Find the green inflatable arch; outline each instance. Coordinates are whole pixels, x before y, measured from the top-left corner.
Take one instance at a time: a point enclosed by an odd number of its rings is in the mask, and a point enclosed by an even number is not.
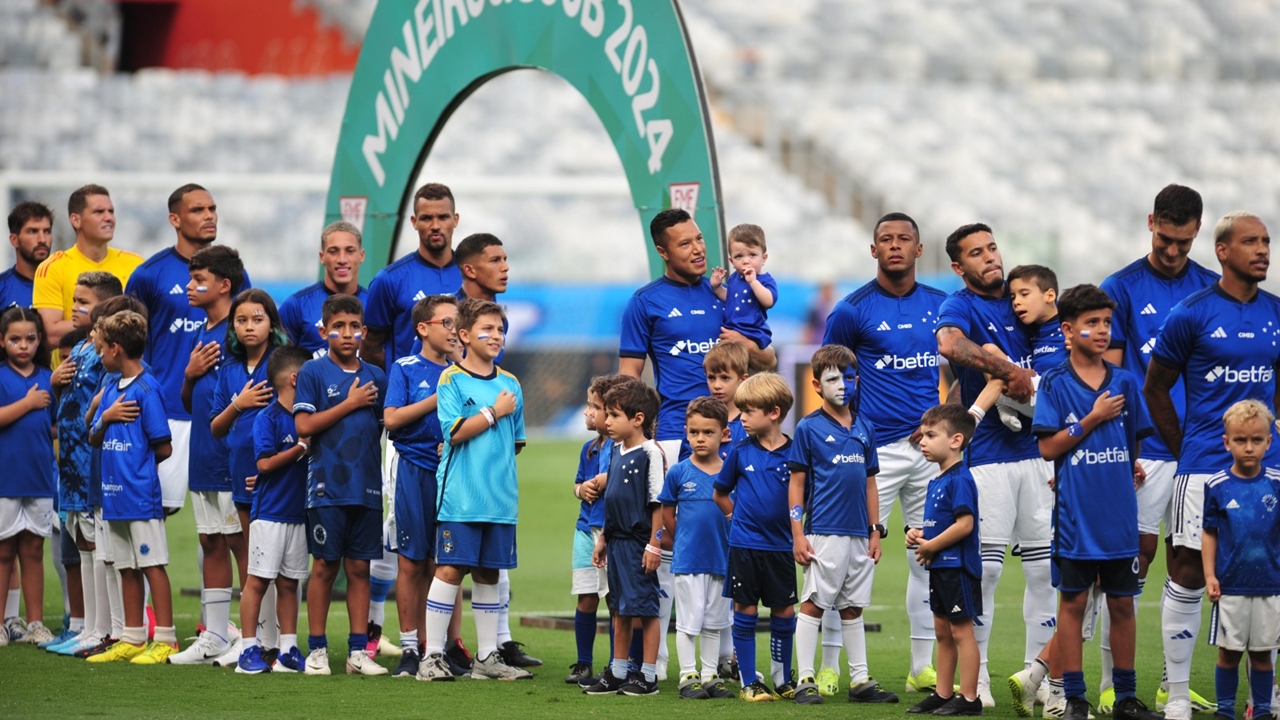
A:
[[[411,187],[446,122],[462,102],[489,79],[516,69],[542,69],[564,78],[585,97],[612,138],[627,177],[643,231],[635,238],[646,243],[653,275],[661,274],[661,263],[648,239],[648,223],[659,210],[674,206],[690,210],[709,241],[709,262],[720,264],[723,257],[723,218],[717,165],[704,87],[677,0],[416,0],[385,0],[377,5],[353,76],[327,198],[326,222],[345,218],[363,229],[368,260],[362,265],[361,280],[366,283],[390,261]]]

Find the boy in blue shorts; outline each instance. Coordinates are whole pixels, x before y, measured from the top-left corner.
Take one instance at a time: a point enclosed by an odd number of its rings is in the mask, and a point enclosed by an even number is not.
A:
[[[1280,496],[1280,471],[1261,466],[1270,445],[1275,415],[1259,400],[1243,400],[1233,405],[1224,415],[1224,441],[1233,458],[1232,467],[1209,478],[1205,491],[1202,548],[1206,592],[1213,604],[1210,643],[1219,647],[1216,671],[1217,717],[1234,719],[1240,659],[1247,651],[1249,658],[1248,678],[1254,718],[1272,718],[1273,651],[1280,645],[1280,525],[1277,501]]]
[[[974,418],[958,404],[945,404],[931,408],[922,416],[920,448],[926,460],[939,465],[940,475],[929,482],[921,528],[908,528],[905,545],[916,548],[917,561],[928,568],[930,608],[933,614],[937,644],[937,684],[930,696],[908,709],[907,713],[958,716],[982,716],[982,703],[978,696],[978,678],[981,661],[973,623],[982,612],[982,573],[980,536],[976,519],[979,515],[977,485],[963,459],[963,452],[977,427]],[[959,692],[953,692],[958,670]]]
[[[777,373],[761,373],[748,378],[737,389],[734,399],[748,437],[733,445],[714,485],[714,498],[724,515],[731,519],[729,538],[729,574],[724,593],[734,601],[733,637],[742,683],[742,697],[749,702],[771,701],[777,697],[794,699],[791,671],[792,647],[795,629],[796,580],[787,502],[790,471],[787,465],[793,441],[782,433],[781,422],[793,405],[793,396],[785,381]],[[755,635],[760,602],[771,608],[772,677],[777,695],[757,678]]]
[[[833,344],[820,347],[811,358],[812,384],[822,397],[821,407],[798,422],[788,462],[790,473],[788,500],[794,560],[805,568],[797,636],[800,682],[793,697],[798,704],[822,704],[813,667],[825,610],[836,610],[840,617],[843,642],[850,669],[849,702],[897,703],[898,695],[883,690],[869,675],[862,609],[870,604],[875,566],[881,555],[881,541],[887,533],[878,516],[880,507],[875,477],[879,470],[875,438],[869,425],[858,416],[857,358],[848,347]]]
[[[1094,285],[1079,285],[1064,292],[1057,304],[1064,334],[1071,348],[1066,362],[1048,370],[1040,381],[1032,430],[1038,438],[1042,457],[1055,463],[1054,535],[1052,548],[1054,583],[1060,594],[1057,640],[1067,704],[1065,719],[1085,720],[1089,712],[1082,669],[1083,616],[1091,588],[1097,583],[1106,595],[1110,618],[1115,718],[1158,718],[1136,698],[1134,597],[1139,593],[1138,509],[1135,485],[1142,480],[1142,469],[1137,463],[1140,439],[1154,432],[1136,376],[1102,359],[1110,343],[1113,301]]]
[[[301,436],[311,438],[308,459],[307,494],[307,533],[309,550],[314,559],[308,591],[309,653],[305,667],[306,674],[330,675],[325,632],[332,587],[340,568],[346,572],[349,630],[347,674],[382,675],[389,672],[366,654],[369,595],[369,561],[382,556],[381,442],[383,398],[387,382],[382,371],[360,359],[357,354],[364,332],[362,303],[352,295],[336,294],[324,302],[321,313],[329,343],[328,355],[308,361],[299,372],[293,410],[296,429]]]
[[[247,579],[241,597],[242,650],[236,665],[236,673],[253,674],[275,672],[295,673],[305,671],[305,660],[297,647],[298,583],[307,577],[306,504],[308,439],[298,434],[292,415],[298,374],[312,354],[304,348],[287,345],[274,351],[267,363],[267,376],[277,398],[254,418],[254,451],[258,475],[247,479],[253,498],[250,514],[250,560]],[[279,652],[272,663],[256,635],[262,602],[271,583],[276,585],[276,615],[279,625]]]
[[[519,680],[533,678],[527,670],[506,665],[497,649],[498,616],[501,608],[497,583],[500,569],[514,569],[517,563],[516,526],[518,511],[518,487],[515,458],[525,443],[523,396],[518,379],[495,364],[495,359],[503,349],[505,314],[496,302],[472,299],[460,303],[455,327],[466,354],[462,362],[442,372],[437,389],[437,412],[444,441],[437,477],[435,555],[436,571],[427,593],[426,648],[416,678],[425,681],[451,681],[454,677],[443,656],[448,627],[462,579],[470,572],[473,579],[472,607],[477,627],[477,653],[470,672],[473,679]]]

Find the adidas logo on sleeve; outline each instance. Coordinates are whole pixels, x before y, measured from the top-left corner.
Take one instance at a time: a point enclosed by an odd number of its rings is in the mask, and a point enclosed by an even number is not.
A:
[[[1158,311],[1156,309],[1152,304],[1148,303],[1140,312],[1141,315],[1152,315],[1157,314]]]
[[[419,388],[430,388],[430,384],[425,380],[422,380],[418,385]]]
[[[882,321],[877,328],[877,331],[883,332],[884,331],[889,331],[892,329],[890,325],[886,321]]]
[[[668,313],[667,317],[672,318],[677,318],[683,316],[681,312],[676,308],[672,308],[670,312]]]
[[[1223,339],[1228,337],[1226,333],[1220,325],[1211,333],[1210,337],[1219,339]]]
[[[168,294],[173,295],[178,295],[185,294],[185,289],[176,283],[168,293]]]
[[[415,303],[425,298],[426,294],[423,290],[419,290],[413,297],[412,299]]]

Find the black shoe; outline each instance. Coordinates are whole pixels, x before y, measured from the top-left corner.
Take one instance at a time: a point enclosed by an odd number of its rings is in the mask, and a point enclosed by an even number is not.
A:
[[[943,698],[933,691],[928,697],[916,704],[906,710],[907,714],[930,714],[947,703],[950,698]]]
[[[718,664],[717,669],[717,675],[724,681],[737,683],[741,682],[741,678],[738,664],[736,659],[724,659],[722,658]]]
[[[941,716],[981,716],[983,712],[982,701],[976,697],[973,701],[966,700],[958,691],[940,707],[934,710],[931,714]]]
[[[263,661],[270,667],[274,667],[280,653],[278,648],[268,648],[263,651]]]
[[[1127,697],[1116,702],[1113,708],[1112,717],[1118,720],[1160,720],[1163,715],[1150,711],[1143,702],[1135,697]],[[1087,702],[1086,704],[1086,718],[1087,716]]]
[[[454,676],[460,676],[469,675],[473,664],[473,658],[462,643],[460,639],[455,639],[454,643],[449,646],[444,653],[445,660]]]
[[[108,637],[103,639],[100,643],[91,648],[80,650],[73,654],[75,658],[82,659],[105,652],[110,647],[118,641],[118,638]]]
[[[518,667],[522,668],[531,667],[541,667],[543,663],[540,659],[531,656],[523,651],[523,644],[512,640],[504,643],[499,647],[498,651],[504,663],[512,667]]]
[[[1062,717],[1065,720],[1088,720],[1091,709],[1087,699],[1083,698],[1067,698],[1065,711]],[[1120,703],[1117,703],[1113,713],[1118,712]]]
[[[375,647],[382,636],[382,626],[372,621],[368,621],[367,630],[367,637],[369,644]]]
[[[695,675],[682,680],[679,689],[679,698],[684,699],[699,700],[710,699],[710,695],[704,687],[697,676]]]
[[[593,676],[581,678],[576,684],[581,688],[585,688],[595,684],[600,681],[604,674],[604,672]]]
[[[714,699],[733,699],[738,697],[737,693],[725,687],[724,683],[718,679],[709,684],[703,685],[704,689],[708,694],[709,698]]]
[[[794,693],[794,703],[802,705],[819,704],[823,704],[823,699],[812,677],[806,677],[801,680]]]
[[[863,703],[899,703],[899,696],[895,693],[883,690],[878,682],[873,679],[869,678],[855,687],[850,687],[848,694],[848,702]]]
[[[417,651],[413,649],[405,649],[401,656],[399,663],[393,672],[392,677],[400,678],[405,677],[411,678],[416,677],[419,667],[420,661],[420,657]]]
[[[655,695],[659,694],[659,688],[656,678],[652,681],[646,680],[643,675],[635,674],[618,690],[618,694],[630,696],[638,696]]]
[[[584,688],[583,693],[589,695],[616,695],[618,692],[628,681],[624,678],[618,678],[613,675],[611,668],[606,668],[600,675],[597,682]]]
[[[584,679],[592,679],[594,676],[594,671],[591,664],[579,662],[570,666],[570,673],[565,679],[565,684],[581,684]]]

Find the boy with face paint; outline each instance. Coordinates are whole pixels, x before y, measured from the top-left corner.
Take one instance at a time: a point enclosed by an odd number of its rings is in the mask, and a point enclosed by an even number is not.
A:
[[[862,609],[870,604],[874,569],[881,556],[881,541],[887,532],[879,517],[879,501],[875,478],[879,468],[875,440],[870,426],[858,415],[857,361],[852,351],[841,345],[824,345],[812,357],[813,388],[822,395],[822,406],[798,422],[787,466],[791,469],[788,501],[794,560],[805,568],[796,636],[800,683],[796,687],[795,701],[799,704],[822,704],[815,678],[814,665],[824,609],[836,609],[840,614],[843,643],[850,667],[850,702],[897,703],[898,695],[882,690],[877,682],[869,677]]]

